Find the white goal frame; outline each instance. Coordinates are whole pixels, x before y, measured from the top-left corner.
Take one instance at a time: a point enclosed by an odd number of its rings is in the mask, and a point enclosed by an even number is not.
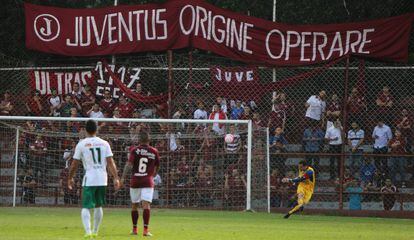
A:
[[[124,118],[81,118],[59,117],[44,117],[22,116],[0,116],[0,121],[70,121],[85,122],[92,119],[98,122],[127,122],[150,123],[177,123],[210,124],[216,123],[225,124],[243,124],[247,125],[247,169],[246,180],[246,205],[245,210],[248,211],[253,210],[251,204],[252,199],[251,194],[252,160],[252,142],[253,128],[251,120],[210,120],[188,119],[146,119]],[[16,128],[16,138],[14,171],[13,192],[13,207],[17,206],[16,205],[17,174],[18,166],[18,153],[20,128]],[[266,132],[267,136],[266,149],[267,181],[267,211],[270,212],[270,180],[269,157],[269,131],[267,127]]]

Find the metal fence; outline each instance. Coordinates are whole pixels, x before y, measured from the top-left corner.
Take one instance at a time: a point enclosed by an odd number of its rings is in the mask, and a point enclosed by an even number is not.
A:
[[[276,209],[288,207],[294,194],[294,186],[283,185],[280,181],[283,176],[295,176],[297,172],[297,161],[307,159],[317,170],[317,188],[313,199],[309,205],[311,209],[393,210],[405,212],[414,210],[414,194],[412,143],[413,112],[414,100],[412,95],[414,72],[414,66],[386,64],[351,58],[347,58],[317,66],[274,69],[247,65],[196,51],[178,51],[170,54],[117,58],[117,66],[141,67],[140,79],[131,87],[135,89],[138,82],[144,95],[169,94],[169,104],[147,104],[131,101],[135,112],[133,117],[168,118],[194,118],[194,112],[200,108],[210,114],[215,103],[222,109],[227,109],[227,118],[252,120],[256,127],[269,128],[272,201],[270,205]],[[35,98],[29,87],[30,72],[35,68],[2,68],[0,72],[2,94],[8,89],[11,95],[9,115],[27,115],[32,107],[36,108]],[[216,89],[214,77],[216,67],[242,72],[254,67],[259,81],[248,89],[229,85]],[[36,70],[72,72],[81,69],[90,69],[93,75],[97,75],[95,61],[87,65],[53,69],[46,65]],[[39,102],[43,109],[35,114],[46,116],[53,113],[50,109],[50,102],[46,96],[41,96]],[[83,109],[82,100],[75,114],[86,115],[89,109]],[[2,163],[2,173],[9,171],[9,165]],[[195,134],[192,129],[182,129],[185,134]],[[114,105],[118,107],[118,99],[114,99]],[[106,117],[112,117],[114,108]],[[10,180],[3,176],[2,182]],[[8,101],[3,101],[2,106],[6,106]],[[75,109],[77,104],[71,103]]]

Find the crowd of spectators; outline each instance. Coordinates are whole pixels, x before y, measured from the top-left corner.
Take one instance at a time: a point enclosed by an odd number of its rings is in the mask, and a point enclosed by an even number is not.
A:
[[[252,119],[254,129],[269,127],[271,134],[270,139],[271,171],[274,178],[292,174],[296,169],[287,163],[289,152],[302,152],[304,157],[313,165],[318,173],[328,172],[330,180],[339,179],[341,170],[341,154],[346,154],[345,166],[350,169],[353,180],[343,190],[349,189],[350,198],[357,199],[359,187],[364,191],[372,190],[384,192],[390,190],[386,186],[386,181],[376,182],[374,176],[382,175],[396,185],[402,186],[409,180],[407,172],[412,161],[406,154],[411,154],[412,136],[412,119],[407,109],[398,109],[389,86],[384,86],[373,103],[368,102],[356,87],[352,89],[347,99],[342,99],[335,93],[330,94],[322,90],[308,98],[303,107],[296,104],[283,92],[275,92],[271,98],[270,109],[264,110],[253,101],[233,100],[217,97],[211,102],[199,100],[192,106],[176,106],[176,111],[172,112],[172,118],[179,119],[189,118],[218,120],[227,119]],[[160,124],[156,126],[151,124],[113,122],[115,123],[100,123],[100,132],[104,134],[127,134],[133,137],[124,140],[120,137],[112,139],[112,144],[116,145],[120,153],[125,152],[125,146],[136,143],[133,136],[143,128],[159,134],[153,143],[169,156],[169,173],[163,172],[159,178],[168,179],[163,182],[178,190],[190,186],[203,186],[197,193],[200,205],[213,204],[203,200],[208,194],[220,194],[202,189],[223,185],[225,198],[232,197],[244,201],[237,194],[245,185],[244,169],[246,137],[244,133],[246,129],[241,126],[215,123],[211,125],[199,124]],[[50,116],[57,117],[128,118],[165,118],[166,107],[162,104],[146,104],[129,100],[123,94],[116,100],[110,90],[105,90],[103,96],[96,96],[90,87],[74,83],[70,94],[61,97],[54,88],[49,96],[43,96],[37,91],[23,102],[26,109],[16,108],[18,98],[13,98],[10,91],[5,91],[0,103],[0,115]],[[62,149],[63,142],[49,143],[39,135],[34,134],[27,140],[31,161],[30,168],[37,185],[41,185],[47,168],[43,159],[47,150]],[[76,122],[54,123],[40,123],[34,121],[26,123],[25,127],[30,130],[56,130],[60,132],[82,133],[82,125]],[[151,92],[138,83],[133,91],[150,97]],[[303,109],[303,122],[294,123],[290,121],[299,110]],[[222,135],[232,133],[235,140],[231,143],[224,143]],[[329,160],[328,169],[320,165],[321,157]],[[291,133],[302,128],[302,135],[299,139]],[[291,150],[290,145],[299,145],[301,150]],[[70,202],[73,197],[65,194],[65,202]],[[367,152],[373,152],[373,157],[366,156]],[[278,199],[277,203],[282,203],[283,199]],[[280,184],[274,179],[275,186]],[[62,172],[62,180],[66,175]],[[230,198],[229,202],[236,201]]]

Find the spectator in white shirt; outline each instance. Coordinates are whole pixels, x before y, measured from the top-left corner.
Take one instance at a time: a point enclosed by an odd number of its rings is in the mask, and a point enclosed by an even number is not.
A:
[[[352,129],[348,131],[347,137],[348,139],[348,145],[350,153],[350,166],[353,172],[357,172],[359,170],[362,163],[362,157],[363,151],[362,147],[361,147],[364,141],[365,136],[365,132],[361,129],[358,123],[354,122],[351,125]]]
[[[194,113],[194,119],[207,119],[208,117],[206,110],[205,111],[203,102],[199,101],[197,105],[198,108],[197,109]]]
[[[339,154],[342,152],[343,136],[343,131],[340,120],[339,119],[333,122],[333,126],[326,130],[325,139],[328,141],[329,145],[329,153],[334,154]],[[339,178],[339,172],[340,166],[339,162],[340,156],[331,156],[330,159],[330,176],[332,180],[336,177],[335,175],[336,173]],[[335,161],[337,163],[337,167],[335,170]]]
[[[50,107],[50,114],[48,115],[55,117],[59,117],[60,115],[60,108],[61,108],[63,103],[63,99],[57,94],[57,90],[56,89],[52,89],[51,92],[52,93],[48,100]]]
[[[95,103],[91,109],[87,112],[87,115],[91,118],[104,118],[104,114],[101,112],[100,107],[98,103]]]
[[[313,125],[317,124],[322,120],[323,122],[324,118],[324,114],[326,110],[326,104],[325,100],[326,96],[326,92],[322,90],[322,91],[319,92],[319,95],[313,95],[309,98],[305,104],[306,109],[307,108],[305,116],[309,121]]]
[[[73,85],[73,91],[71,93],[72,97],[76,98],[76,100],[81,101],[83,93],[82,89],[81,88],[79,83],[77,82],[76,81]]]
[[[378,120],[377,125],[374,129],[372,135],[372,137],[375,142],[374,141],[373,152],[375,154],[387,154],[388,152],[388,143],[392,138],[392,133],[390,127],[384,124],[383,120]],[[377,169],[380,169],[380,172],[386,172],[387,162],[387,158],[385,157],[376,157],[375,160],[376,166],[377,164]]]
[[[162,183],[162,180],[159,174],[158,174],[153,178],[154,182],[154,189],[153,200],[153,204],[158,205],[159,203],[159,190],[157,190],[161,187]]]

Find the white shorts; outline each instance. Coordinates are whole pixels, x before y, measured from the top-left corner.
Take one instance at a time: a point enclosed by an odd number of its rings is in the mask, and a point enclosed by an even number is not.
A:
[[[155,188],[130,188],[130,192],[131,202],[134,203],[138,203],[142,201],[150,202],[151,203],[153,199],[154,189]]]

